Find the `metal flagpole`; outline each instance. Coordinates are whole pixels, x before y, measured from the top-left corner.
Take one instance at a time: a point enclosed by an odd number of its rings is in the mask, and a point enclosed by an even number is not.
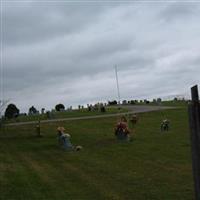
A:
[[[118,98],[118,102],[120,105],[120,96],[119,85],[118,78],[117,65],[115,65],[115,69],[116,79],[117,86]]]

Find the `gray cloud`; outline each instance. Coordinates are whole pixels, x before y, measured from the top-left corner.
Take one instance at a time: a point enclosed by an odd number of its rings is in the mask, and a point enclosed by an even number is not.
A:
[[[21,7],[19,2],[19,6],[9,6],[5,7],[4,13],[5,23],[5,32],[6,45],[12,44],[21,45],[26,45],[30,43],[37,43],[50,40],[61,37],[65,35],[73,34],[74,32],[78,33],[87,28],[90,24],[94,24],[98,19],[98,17],[102,10],[105,9],[103,6],[99,7],[95,6],[73,5],[67,5],[63,6],[58,4],[57,6],[47,5],[42,6],[32,3],[21,4],[23,5]]]
[[[10,98],[25,112],[29,106],[35,105],[39,108],[44,107],[51,109],[56,103],[63,102],[67,106],[99,101],[104,101],[117,98],[114,69],[114,65],[118,65],[119,72],[120,90],[122,98],[147,98],[178,93],[188,93],[190,85],[200,82],[198,77],[200,60],[199,36],[200,32],[199,22],[200,18],[200,4],[158,3],[102,4],[85,4],[46,5],[38,6],[34,2],[21,5],[15,2],[15,6],[5,5],[3,26],[4,38],[3,58],[4,82],[4,98]]]
[[[185,2],[187,3],[181,2],[183,3],[177,2],[175,2],[171,4],[166,6],[160,13],[160,17],[164,19],[167,22],[165,23],[170,23],[174,20],[175,21],[184,21],[193,17],[195,18],[199,11],[200,11],[198,5],[197,7],[196,3],[192,3]]]

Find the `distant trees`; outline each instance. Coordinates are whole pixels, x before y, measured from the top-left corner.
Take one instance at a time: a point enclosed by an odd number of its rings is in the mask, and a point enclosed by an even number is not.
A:
[[[161,98],[157,98],[157,103],[161,103],[162,101],[162,99]]]
[[[156,103],[157,102],[156,99],[152,99],[154,100],[151,102]]]
[[[130,103],[130,104],[134,105],[135,104],[135,100],[131,100]]]
[[[41,110],[41,114],[44,114],[45,110],[45,108],[42,108]]]
[[[36,114],[38,113],[37,109],[33,106],[29,108],[29,115]]]
[[[51,119],[52,117],[52,112],[48,111],[46,113],[47,119]]]
[[[117,101],[115,100],[113,101],[108,101],[108,105],[117,105]]]
[[[57,104],[55,107],[56,111],[61,111],[65,109],[65,106],[62,104]]]
[[[149,100],[145,99],[144,102],[145,104],[149,104],[151,102]]]
[[[178,101],[178,98],[176,96],[173,101]]]
[[[100,108],[101,113],[102,112],[106,112],[105,106],[101,105]]]
[[[128,104],[127,103],[127,100],[123,100],[122,103],[124,105]]]
[[[88,104],[87,103],[87,107],[89,112],[92,111],[92,105]]]
[[[6,109],[5,112],[5,117],[10,119],[11,118],[17,117],[18,116],[20,111],[16,106],[15,104],[9,104]]]

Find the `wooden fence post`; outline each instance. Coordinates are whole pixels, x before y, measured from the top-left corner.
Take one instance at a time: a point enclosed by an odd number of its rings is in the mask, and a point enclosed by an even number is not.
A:
[[[194,180],[195,194],[195,198],[196,200],[200,200],[200,105],[199,100],[198,89],[197,85],[196,85],[191,88],[192,103],[189,106],[189,120],[191,135],[191,144],[192,160],[193,174]]]

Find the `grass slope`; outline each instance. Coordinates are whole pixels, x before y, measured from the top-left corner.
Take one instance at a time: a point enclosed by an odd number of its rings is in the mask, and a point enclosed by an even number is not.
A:
[[[113,127],[116,122],[116,118],[104,119],[97,119],[57,123],[47,124],[42,124],[43,138],[35,138],[34,127],[30,125],[19,127],[7,127],[3,134],[1,131],[0,148],[0,200],[13,199],[17,200],[24,199],[42,199],[93,200],[115,200],[193,200],[193,184],[192,175],[187,113],[186,108],[141,114],[139,123],[136,128],[136,136],[132,143],[118,143],[113,136]],[[56,132],[56,128],[59,124],[65,126],[72,136],[72,143],[81,145],[85,148],[80,152],[65,152],[57,147]],[[168,117],[171,121],[171,130],[166,134],[161,134],[159,128],[160,122],[164,117]]]
[[[106,107],[106,112],[101,112],[97,110],[93,111],[88,111],[88,109],[75,110],[59,112],[54,111],[51,115],[52,115],[50,119],[49,117],[48,119],[47,114],[38,114],[34,115],[20,116],[16,118],[10,119],[6,119],[5,123],[21,122],[32,121],[36,121],[40,119],[40,120],[55,119],[67,118],[74,117],[92,116],[97,115],[112,114],[125,112],[129,111],[125,108],[117,109],[119,108],[115,107],[109,106],[111,107]]]

